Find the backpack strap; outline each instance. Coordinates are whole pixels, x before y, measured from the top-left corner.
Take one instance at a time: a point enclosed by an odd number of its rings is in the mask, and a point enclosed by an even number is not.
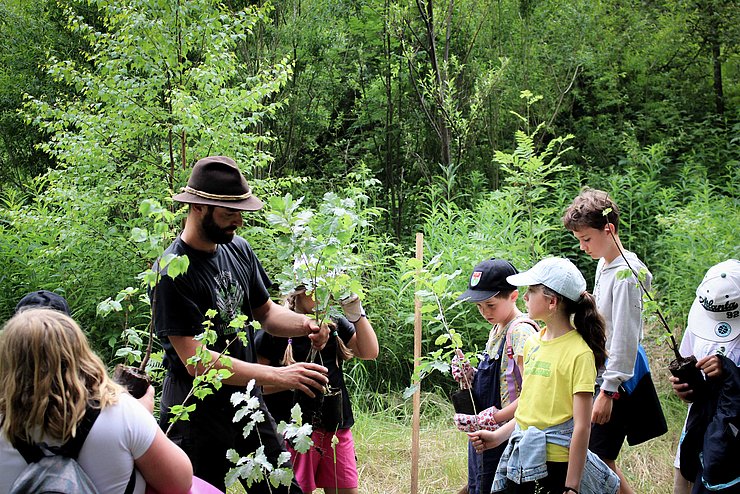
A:
[[[88,407],[82,420],[78,426],[76,436],[71,439],[66,443],[57,447],[47,447],[46,449],[54,454],[72,458],[76,460],[87,436],[91,429],[100,412],[99,408]],[[31,444],[24,440],[18,440],[14,446],[28,463],[34,463],[39,461],[46,455],[41,447],[37,444]]]
[[[30,444],[27,442],[22,440],[18,440],[14,446],[23,457],[28,464],[35,463],[41,460],[45,456],[42,450],[37,444]]]
[[[132,470],[131,476],[126,487],[124,494],[133,494],[136,483],[136,467],[135,464]]]
[[[77,460],[81,449],[92,427],[100,413],[100,408],[87,407],[86,413],[77,428],[77,434],[66,443],[58,448],[49,448],[53,452]]]
[[[511,334],[514,328],[518,325],[524,323],[531,325],[537,331],[539,331],[539,327],[536,322],[529,318],[523,315],[511,322],[507,332],[505,342],[507,359],[506,378],[509,395],[509,401],[510,403],[518,397],[518,390],[521,389],[522,381],[521,372],[514,357],[513,347],[511,341]]]
[[[77,459],[87,437],[100,413],[101,409],[88,406],[82,420],[78,426],[76,436],[61,446],[47,448],[50,452],[77,460]],[[15,447],[23,457],[27,463],[36,463],[46,456],[42,448],[36,444],[31,444],[23,440],[19,440]],[[136,468],[134,466],[126,488],[124,494],[133,494],[136,483]]]

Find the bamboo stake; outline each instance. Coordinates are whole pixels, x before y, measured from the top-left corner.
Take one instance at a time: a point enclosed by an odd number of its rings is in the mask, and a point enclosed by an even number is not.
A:
[[[420,385],[413,396],[412,440],[411,477],[411,494],[417,494],[418,490],[419,450],[420,416]],[[421,331],[422,327],[421,314],[421,309],[422,303],[419,297],[415,295],[414,326],[414,373],[420,362],[421,356]],[[416,238],[416,259],[423,262],[423,233],[417,233]]]

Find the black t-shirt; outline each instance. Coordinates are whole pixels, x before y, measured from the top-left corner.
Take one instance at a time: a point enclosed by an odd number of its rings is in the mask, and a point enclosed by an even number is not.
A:
[[[190,247],[178,237],[164,253],[189,256],[189,266],[186,272],[173,279],[166,275],[166,267],[152,297],[153,301],[155,328],[165,350],[164,365],[177,380],[193,381],[169,340],[168,336],[196,336],[204,331],[203,323],[206,319],[206,311],[214,309],[218,312],[211,322],[218,336],[216,343],[208,346],[212,350],[220,352],[228,345],[228,355],[246,362],[256,362],[252,328],[246,328],[249,344],[245,345],[236,337],[237,329],[229,327],[229,322],[242,313],[252,320],[253,309],[261,306],[269,300],[267,288],[271,282],[247,241],[236,235],[231,243],[219,245],[215,253],[199,251]],[[235,387],[226,385],[214,393],[227,401]],[[177,404],[179,397],[162,397],[172,399]]]
[[[354,423],[351,405],[343,375],[341,358],[337,356],[337,344],[336,337],[332,334],[327,343],[320,353],[320,357],[316,356],[313,362],[325,366],[328,370],[328,377],[330,386],[341,389],[342,397],[343,421],[339,428],[350,428]],[[276,337],[260,329],[255,336],[255,342],[257,354],[268,359],[272,366],[280,366],[288,344],[288,338]],[[290,410],[296,402],[296,392],[290,391],[262,395],[270,412],[276,421],[290,421]],[[293,357],[296,362],[306,362],[311,348],[311,340],[306,336],[290,338],[293,349]],[[347,345],[355,333],[355,326],[343,317],[338,317],[334,320],[338,337]]]

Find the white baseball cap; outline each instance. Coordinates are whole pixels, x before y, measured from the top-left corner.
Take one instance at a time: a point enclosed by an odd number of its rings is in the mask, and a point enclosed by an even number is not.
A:
[[[527,286],[540,284],[544,285],[559,294],[573,301],[579,301],[587,286],[586,281],[579,269],[569,260],[564,258],[550,257],[540,261],[527,271],[514,275],[508,276],[506,281],[515,286]]]
[[[689,312],[687,330],[706,340],[723,343],[729,342],[740,336],[740,261],[733,258],[715,265],[709,269],[696,291],[696,297]]]

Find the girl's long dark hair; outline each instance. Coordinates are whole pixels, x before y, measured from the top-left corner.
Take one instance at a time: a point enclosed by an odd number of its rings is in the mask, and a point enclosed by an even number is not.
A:
[[[351,359],[354,356],[352,351],[339,336],[336,330],[336,323],[332,321],[329,324],[331,332],[330,338],[335,338],[336,342],[336,355],[337,363]],[[296,363],[293,355],[291,338],[289,339],[281,364],[286,366]],[[298,294],[297,292],[293,292],[285,297],[284,305],[292,311],[296,313],[296,301]]]
[[[573,323],[576,330],[581,336],[594,353],[596,368],[599,369],[604,365],[607,357],[606,344],[606,324],[604,319],[598,311],[594,296],[585,290],[579,301],[575,302],[563,296],[544,286],[543,287],[545,293],[556,298],[563,303],[566,314],[573,315]]]

